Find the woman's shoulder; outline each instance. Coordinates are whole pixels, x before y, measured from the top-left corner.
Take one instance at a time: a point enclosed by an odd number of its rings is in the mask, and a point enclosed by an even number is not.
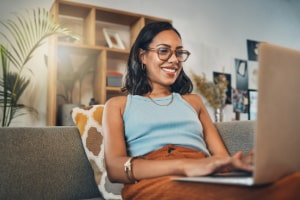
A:
[[[107,109],[111,109],[111,108],[124,110],[125,106],[126,106],[127,96],[114,96],[116,97],[112,97],[108,100],[107,101],[105,104],[105,106]]]
[[[193,107],[194,107],[194,108],[197,112],[200,111],[203,105],[203,102],[200,96],[200,95],[192,93],[190,94],[185,94],[180,96]]]
[[[191,94],[184,94],[180,96],[187,101],[197,102],[202,101],[200,95],[193,93],[189,93]]]

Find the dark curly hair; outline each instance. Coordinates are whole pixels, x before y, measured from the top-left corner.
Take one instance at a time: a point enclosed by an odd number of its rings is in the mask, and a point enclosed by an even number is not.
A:
[[[139,49],[144,49],[144,50],[148,49],[150,44],[155,36],[161,32],[167,30],[172,30],[181,38],[180,34],[170,23],[166,22],[156,22],[154,23],[150,23],[143,27],[136,39],[131,49],[127,65],[127,69],[125,74],[124,79],[123,85],[121,91],[123,92],[127,92],[134,95],[143,95],[148,93],[152,91],[152,87],[150,82],[148,79],[146,70],[142,68],[142,63],[139,56]],[[182,69],[178,77],[174,83],[170,87],[171,92],[176,92],[180,94],[184,94],[191,93],[193,89],[193,85],[191,80],[185,73],[183,69]]]

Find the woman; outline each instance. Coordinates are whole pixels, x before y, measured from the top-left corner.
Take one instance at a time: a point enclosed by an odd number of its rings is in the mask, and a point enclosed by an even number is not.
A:
[[[244,157],[241,151],[230,157],[200,97],[195,94],[191,94],[193,87],[192,83],[183,70],[183,64],[188,58],[190,54],[183,46],[180,34],[170,23],[159,22],[146,25],[141,31],[132,47],[129,58],[123,91],[129,92],[127,96],[121,96],[112,98],[106,103],[103,118],[103,128],[106,165],[109,177],[112,182],[126,183],[121,194],[124,199],[202,199],[207,199],[206,192],[210,191],[212,196],[216,198],[246,192],[250,194],[251,190],[230,186],[224,192],[224,186],[209,184],[198,184],[177,182],[170,179],[175,176],[201,176],[228,170],[241,170],[251,172],[253,167],[250,153]]]

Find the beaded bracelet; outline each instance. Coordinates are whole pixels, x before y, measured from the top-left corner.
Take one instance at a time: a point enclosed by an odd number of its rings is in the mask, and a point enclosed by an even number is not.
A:
[[[134,176],[132,166],[132,161],[141,157],[142,156],[133,156],[135,157],[130,157],[124,164],[124,170],[127,176],[128,180],[132,182],[137,183],[138,181]]]

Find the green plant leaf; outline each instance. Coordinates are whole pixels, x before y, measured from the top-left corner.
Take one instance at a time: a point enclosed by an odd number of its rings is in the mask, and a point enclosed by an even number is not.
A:
[[[1,43],[0,48],[2,70],[2,77],[0,80],[0,106],[2,110],[2,126],[8,126],[13,118],[24,114],[22,110],[27,109],[27,111],[32,112],[36,109],[19,103],[20,98],[24,93],[30,82],[30,78],[22,76],[25,69],[30,72],[31,72],[30,66],[27,65],[32,58],[35,51],[42,45],[44,40],[50,36],[56,34],[63,34],[74,38],[79,39],[78,35],[73,34],[71,31],[62,27],[54,21],[47,10],[42,8],[37,8],[32,10],[27,10],[25,13],[15,16],[15,19],[11,19],[6,21],[1,21],[0,25],[2,25],[6,32],[0,32],[0,35],[3,39],[5,46]]]

